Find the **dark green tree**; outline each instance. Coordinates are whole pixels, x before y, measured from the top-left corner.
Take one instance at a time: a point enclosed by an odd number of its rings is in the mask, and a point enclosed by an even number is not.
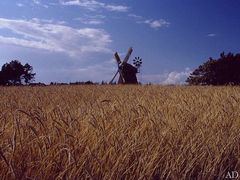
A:
[[[25,84],[27,84],[31,83],[34,79],[34,77],[36,73],[32,73],[33,69],[32,65],[31,67],[28,63],[23,66],[24,71],[22,72],[24,72],[23,77]]]
[[[235,54],[231,53],[225,54],[224,52],[220,54],[220,58],[217,59],[209,58],[209,60],[201,65],[191,73],[186,82],[191,85],[230,85],[228,84],[235,85],[239,85],[240,83],[240,54],[233,55]]]
[[[28,84],[34,80],[35,73],[32,73],[33,69],[29,64],[22,65],[18,60],[14,60],[9,63],[4,64],[0,72],[0,84],[3,85],[19,85],[23,84],[23,81],[26,84]]]

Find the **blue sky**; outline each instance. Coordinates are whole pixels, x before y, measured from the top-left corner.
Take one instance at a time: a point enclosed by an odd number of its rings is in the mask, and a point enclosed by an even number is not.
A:
[[[222,51],[239,53],[240,31],[240,17],[239,10],[240,0],[120,0],[54,0],[0,0],[0,65],[16,58],[23,63],[27,62],[32,65],[36,74],[36,82],[69,82],[90,80],[95,81],[110,81],[117,68],[113,55],[117,50],[123,59],[128,48],[132,46],[134,50],[129,62],[136,56],[143,57],[143,66],[139,77],[140,81],[167,84],[183,83],[189,73],[210,57],[217,58]]]

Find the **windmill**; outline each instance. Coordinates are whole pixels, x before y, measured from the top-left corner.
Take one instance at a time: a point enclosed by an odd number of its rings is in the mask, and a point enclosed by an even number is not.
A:
[[[136,73],[138,72],[138,69],[132,65],[128,63],[127,63],[133,51],[134,50],[130,47],[128,50],[127,54],[123,61],[122,62],[117,52],[114,54],[114,58],[116,59],[118,67],[118,69],[117,71],[110,82],[111,85],[118,74],[119,74],[119,77],[118,84],[138,84]]]

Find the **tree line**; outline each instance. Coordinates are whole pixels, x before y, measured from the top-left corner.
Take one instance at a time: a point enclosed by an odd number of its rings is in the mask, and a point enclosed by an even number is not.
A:
[[[214,59],[211,57],[205,62],[193,71],[187,79],[186,81],[188,85],[240,85],[240,54],[235,54],[231,53],[225,54],[223,51],[218,59]],[[5,63],[2,67],[0,73],[0,85],[9,85],[7,86],[16,85],[46,85],[41,83],[33,83],[36,73],[33,73],[33,67],[27,63],[23,66],[18,60],[14,60],[9,63]],[[91,81],[85,81],[87,82],[82,82],[68,83],[71,85],[93,85],[100,84],[104,85],[109,83],[102,81],[102,83],[94,83]],[[49,85],[69,85],[66,83],[61,83],[53,82]]]
[[[33,67],[27,63],[24,65],[22,65],[20,61],[16,60],[12,60],[12,61],[3,65],[0,72],[0,85],[5,86],[17,86],[22,85],[41,86],[45,86],[45,84],[40,82],[38,83],[32,83],[34,82],[36,73],[33,73]],[[95,83],[91,81],[78,81],[76,82],[65,83],[51,82],[50,85],[96,85],[100,83]],[[102,85],[107,84],[107,82],[102,81],[101,84]]]

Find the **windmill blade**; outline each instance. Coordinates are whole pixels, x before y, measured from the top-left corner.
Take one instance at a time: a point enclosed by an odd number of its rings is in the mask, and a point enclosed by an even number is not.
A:
[[[119,72],[119,69],[115,74],[111,81],[110,80],[109,84],[112,84],[114,80]]]
[[[117,83],[121,83],[120,84],[122,83],[125,84],[125,79],[124,79],[122,71],[119,69],[119,76],[120,74],[119,78],[119,82]]]
[[[122,82],[124,85],[125,81],[125,80],[122,73],[120,69],[118,69],[118,70],[115,74],[111,81],[110,80],[109,85],[110,83],[111,85],[119,72],[119,79],[121,79],[117,82],[121,84]]]
[[[121,60],[117,52],[114,54],[114,57],[119,65],[121,62]]]
[[[133,51],[133,50],[131,46],[128,50],[128,52],[124,60],[123,59],[123,63],[127,63],[127,62],[129,59]]]

